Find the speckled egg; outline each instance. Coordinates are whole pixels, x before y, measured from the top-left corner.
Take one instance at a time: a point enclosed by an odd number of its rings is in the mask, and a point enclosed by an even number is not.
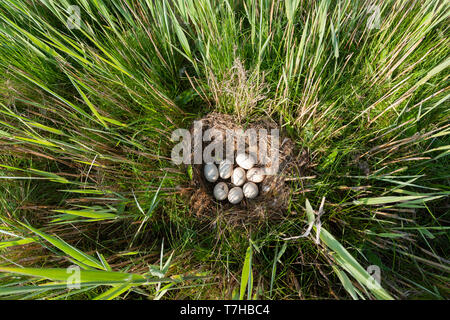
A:
[[[219,165],[219,174],[222,179],[227,179],[231,177],[233,170],[233,165],[231,161],[227,159],[223,160],[222,160]]]
[[[260,168],[251,168],[251,169],[247,171],[247,180],[255,183],[259,183],[263,181],[265,176],[265,172],[264,169]]]
[[[207,163],[204,167],[204,175],[207,181],[212,182],[216,182],[219,177],[219,172],[216,165],[213,163]]]
[[[236,163],[242,168],[247,170],[252,168],[256,163],[256,158],[252,154],[238,153],[236,157]]]
[[[243,189],[243,193],[246,198],[251,199],[255,198],[258,194],[258,188],[256,184],[252,182],[248,182],[244,184]]]
[[[213,193],[215,198],[220,201],[225,200],[228,196],[228,192],[229,190],[227,184],[224,182],[218,182],[214,188]]]
[[[244,197],[242,189],[239,187],[235,187],[231,189],[228,194],[228,201],[232,204],[237,204],[242,201],[243,197]]]
[[[236,186],[241,186],[245,183],[246,179],[246,174],[245,170],[239,167],[238,167],[234,169],[231,178],[231,182]]]

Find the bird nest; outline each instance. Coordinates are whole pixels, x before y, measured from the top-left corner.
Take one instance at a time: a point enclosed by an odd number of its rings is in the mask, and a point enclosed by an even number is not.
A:
[[[217,182],[224,181],[230,188],[234,187],[231,182],[220,178],[214,183],[210,182],[205,178],[204,171],[205,163],[192,165],[192,179],[188,194],[190,198],[190,206],[192,211],[198,218],[208,220],[212,223],[216,223],[220,220],[224,221],[229,225],[240,225],[253,224],[269,220],[282,219],[287,211],[290,195],[290,188],[286,182],[296,172],[297,164],[293,157],[294,144],[280,131],[278,137],[272,135],[272,129],[279,129],[273,121],[264,119],[242,125],[238,124],[231,115],[212,113],[197,121],[201,121],[202,137],[207,129],[216,129],[227,139],[231,138],[225,133],[241,129],[245,131],[251,128],[256,130],[263,129],[267,130],[266,141],[269,150],[274,138],[278,138],[279,165],[276,174],[265,176],[264,180],[259,184],[259,194],[253,199],[244,198],[239,204],[232,204],[226,200],[222,201],[216,200],[213,193],[214,187]],[[232,136],[234,146],[238,143],[238,136]],[[245,139],[245,146],[247,151],[250,146],[249,139]],[[194,124],[190,130],[192,138],[194,135]],[[226,155],[226,149],[222,153]],[[193,159],[193,153],[190,158]]]

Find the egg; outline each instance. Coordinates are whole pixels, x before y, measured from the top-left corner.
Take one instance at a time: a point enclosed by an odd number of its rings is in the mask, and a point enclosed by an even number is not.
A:
[[[220,201],[224,200],[227,198],[229,189],[228,188],[227,184],[224,182],[218,182],[214,188],[213,193],[215,198]]]
[[[231,182],[236,186],[242,186],[245,182],[246,178],[246,174],[245,170],[239,167],[238,167],[233,170],[231,178]]]
[[[213,163],[207,163],[204,167],[204,175],[208,182],[215,182],[219,177],[219,172],[216,165]]]
[[[243,194],[244,194],[246,198],[251,199],[255,198],[258,194],[258,188],[256,184],[252,182],[247,182],[243,187]]]
[[[247,171],[247,180],[248,180],[255,183],[259,183],[263,181],[264,179],[264,169],[260,168],[251,168],[251,169]]]
[[[223,160],[222,160],[219,165],[219,174],[222,179],[227,179],[231,177],[233,170],[233,165],[231,161],[227,159]]]
[[[236,157],[236,163],[241,167],[247,170],[252,168],[255,164],[256,163],[256,159],[254,155],[250,154],[247,155],[246,153],[242,152],[240,153],[238,153]]]
[[[237,204],[242,201],[244,195],[242,189],[239,187],[235,187],[231,189],[228,194],[228,199],[231,204]]]

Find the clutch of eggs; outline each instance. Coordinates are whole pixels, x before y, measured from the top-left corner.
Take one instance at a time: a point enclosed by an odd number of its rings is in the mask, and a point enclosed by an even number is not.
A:
[[[224,180],[231,179],[232,187],[229,187],[227,183],[223,181],[217,183],[214,187],[213,194],[215,198],[220,201],[227,199],[232,204],[237,204],[241,202],[244,197],[248,199],[253,199],[257,197],[259,193],[259,189],[257,184],[262,182],[265,176],[265,172],[263,168],[254,167],[258,161],[255,156],[251,154],[246,154],[241,152],[236,155],[236,162],[237,166],[233,169],[233,164],[230,160],[226,159],[219,162],[218,166],[213,163],[208,163],[204,165],[203,173],[207,181],[214,183],[220,178]]]

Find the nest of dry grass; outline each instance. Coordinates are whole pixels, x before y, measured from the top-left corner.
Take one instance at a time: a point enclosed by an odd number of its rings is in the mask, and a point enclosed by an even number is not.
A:
[[[295,158],[294,143],[288,138],[280,130],[279,155],[279,167],[278,174],[268,176],[261,182],[259,195],[253,199],[244,199],[236,206],[226,201],[217,201],[212,194],[215,183],[208,182],[203,175],[203,164],[193,165],[191,184],[187,193],[190,198],[190,205],[192,214],[196,215],[199,219],[206,220],[214,224],[221,220],[230,226],[254,224],[258,224],[265,221],[282,219],[286,215],[292,188],[286,182],[294,175],[298,175],[300,171],[299,165],[305,165]],[[262,128],[268,131],[267,139],[269,145],[272,137],[269,130],[278,128],[275,122],[265,119],[260,119],[250,123],[246,123],[245,127],[239,124],[232,116],[214,112],[199,120],[202,121],[202,130],[215,129],[221,131],[225,134],[226,130],[245,129],[253,128],[257,130]],[[194,129],[192,125],[191,130],[191,135]],[[232,185],[227,180],[226,184]]]

